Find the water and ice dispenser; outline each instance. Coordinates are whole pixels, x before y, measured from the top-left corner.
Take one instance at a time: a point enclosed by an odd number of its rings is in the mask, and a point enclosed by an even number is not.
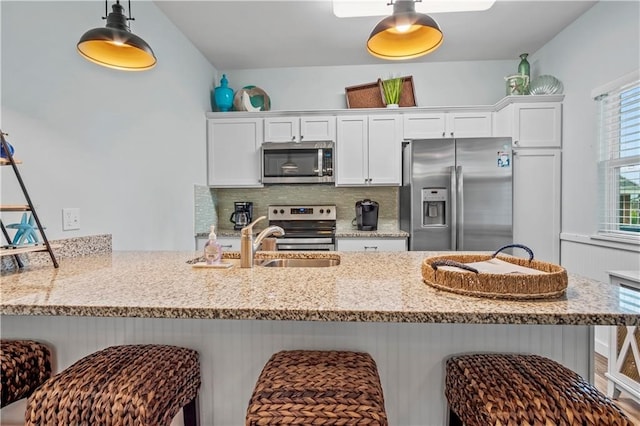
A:
[[[446,214],[449,202],[448,195],[449,192],[447,188],[422,188],[422,227],[430,227],[445,226],[447,225]]]

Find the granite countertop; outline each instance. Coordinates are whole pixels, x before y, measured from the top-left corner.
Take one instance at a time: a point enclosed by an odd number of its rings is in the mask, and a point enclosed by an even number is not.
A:
[[[195,268],[186,262],[200,255],[195,252],[116,252],[60,260],[60,269],[49,266],[30,266],[19,272],[3,273],[0,285],[0,315],[50,315],[169,318],[201,318],[380,322],[554,324],[591,325],[640,324],[640,300],[625,301],[617,286],[571,275],[566,296],[559,299],[540,301],[500,301],[460,295],[434,289],[422,281],[420,266],[424,258],[438,253],[431,252],[358,253],[354,252],[280,253],[286,257],[323,256],[341,257],[340,265],[322,268],[272,268],[258,267],[243,269],[236,265],[229,269]],[[258,252],[258,257],[273,256],[275,252]],[[237,256],[238,252],[229,252],[228,256]]]

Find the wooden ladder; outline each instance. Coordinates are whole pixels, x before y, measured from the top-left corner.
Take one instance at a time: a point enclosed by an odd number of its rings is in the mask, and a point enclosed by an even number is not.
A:
[[[21,254],[31,252],[40,252],[47,251],[55,268],[59,267],[58,263],[53,252],[52,247],[48,240],[37,214],[21,175],[17,166],[21,162],[15,160],[9,149],[9,146],[5,138],[5,134],[0,129],[0,142],[6,157],[0,157],[0,166],[10,165],[12,168],[18,181],[27,203],[26,205],[0,205],[0,211],[17,212],[30,212],[36,224],[38,230],[44,243],[26,244],[13,244],[4,224],[0,218],[0,225],[3,235],[8,243],[0,248],[0,256],[13,256],[19,268],[24,266],[19,256]]]

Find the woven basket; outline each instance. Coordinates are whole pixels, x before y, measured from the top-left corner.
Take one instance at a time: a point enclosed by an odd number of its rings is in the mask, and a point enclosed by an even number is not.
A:
[[[375,361],[369,354],[349,351],[315,351],[296,350],[278,352],[272,356],[263,369],[258,379],[247,409],[246,426],[304,425],[381,426],[388,426],[382,389]]]
[[[49,348],[40,342],[29,340],[17,340],[1,339],[0,344],[0,365],[1,369],[0,392],[1,408],[18,400],[29,396],[44,382],[51,376],[51,354]]]
[[[557,298],[564,295],[568,282],[566,270],[561,266],[533,259],[532,252],[530,259],[521,258],[497,254],[503,248],[492,254],[451,254],[429,257],[422,262],[422,276],[425,283],[436,288],[461,294],[480,297],[506,299],[536,299]],[[511,274],[479,273],[460,269],[450,270],[439,268],[438,264],[444,265],[456,263],[465,264],[485,261],[495,258],[503,261],[544,272],[543,274]]]
[[[633,424],[613,402],[575,372],[550,359],[538,355],[516,354],[497,354],[486,353],[457,355],[446,360],[445,387],[445,395],[451,411],[467,426],[507,425],[628,426]]]

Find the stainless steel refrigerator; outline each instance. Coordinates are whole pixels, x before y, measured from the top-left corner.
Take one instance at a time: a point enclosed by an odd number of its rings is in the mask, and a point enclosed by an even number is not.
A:
[[[512,153],[510,138],[470,138],[466,139],[446,139],[412,140],[405,142],[403,150],[403,184],[400,189],[399,204],[400,228],[410,233],[409,250],[477,250],[488,251],[497,249],[513,242],[512,223]]]

